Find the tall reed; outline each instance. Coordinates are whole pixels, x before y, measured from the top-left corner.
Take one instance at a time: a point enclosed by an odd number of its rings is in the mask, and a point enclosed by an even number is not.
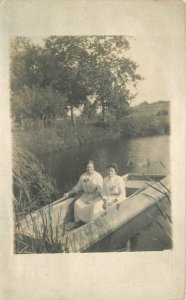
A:
[[[44,168],[35,155],[31,153],[25,148],[21,147],[17,144],[13,144],[13,192],[14,208],[16,213],[29,212],[39,208],[44,205],[53,201],[58,198],[58,192],[56,186],[55,180],[51,176],[46,174]]]
[[[45,221],[46,219],[42,211],[41,207],[54,201],[59,197],[55,181],[49,174],[48,176],[42,165],[36,157],[26,149],[17,144],[13,144],[13,199],[15,218],[15,253],[30,253],[61,252],[66,251],[62,241],[63,231],[59,236],[59,231],[57,227],[53,228],[52,223],[48,226]],[[36,233],[36,239],[29,235],[25,235],[21,232],[20,223],[21,218],[26,214],[30,214],[32,217],[32,212],[39,209],[42,216],[42,230],[39,230],[38,224],[32,218],[32,225]]]

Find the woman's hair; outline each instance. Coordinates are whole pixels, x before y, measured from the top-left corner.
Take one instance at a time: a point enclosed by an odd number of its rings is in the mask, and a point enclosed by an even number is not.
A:
[[[84,165],[85,167],[85,168],[90,164],[94,165],[92,166],[95,167],[95,164],[93,160],[89,160],[87,161],[86,161]]]
[[[118,167],[116,163],[111,163],[107,165],[107,169],[111,168],[115,169],[116,173],[118,172]]]

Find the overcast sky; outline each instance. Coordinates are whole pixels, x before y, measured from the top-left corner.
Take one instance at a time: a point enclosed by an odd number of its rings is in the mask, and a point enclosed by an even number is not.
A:
[[[161,100],[165,101],[170,100],[170,96],[169,92],[170,88],[171,66],[171,45],[170,40],[164,38],[148,39],[138,37],[130,40],[131,49],[128,52],[130,57],[139,64],[138,72],[143,76],[144,80],[139,83],[137,88],[138,92],[138,95],[134,101],[136,105],[137,104],[144,101],[148,101],[150,103]]]
[[[144,101],[148,101],[150,103],[155,102],[161,100],[166,101],[170,100],[169,91],[169,86],[171,70],[171,45],[170,40],[161,37],[151,38],[138,37],[130,38],[130,49],[125,54],[139,64],[138,72],[145,79],[138,83],[137,88],[138,95],[133,101],[133,105],[136,105]],[[36,37],[32,37],[31,40],[35,43],[42,44],[42,38]]]

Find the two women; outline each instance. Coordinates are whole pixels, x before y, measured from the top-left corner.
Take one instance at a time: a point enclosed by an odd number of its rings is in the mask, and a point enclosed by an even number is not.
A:
[[[114,163],[108,166],[108,176],[103,180],[102,175],[95,171],[94,162],[90,160],[85,164],[86,172],[80,177],[79,181],[75,187],[68,193],[64,194],[64,197],[69,197],[74,194],[80,191],[84,191],[83,192],[82,196],[75,202],[74,207],[74,214],[75,222],[82,221],[86,223],[94,219],[99,216],[108,205],[115,200],[120,201],[125,197],[125,188],[123,179],[117,175],[117,167]]]

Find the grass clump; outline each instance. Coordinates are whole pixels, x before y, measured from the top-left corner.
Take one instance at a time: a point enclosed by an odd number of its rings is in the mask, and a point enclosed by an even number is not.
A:
[[[64,228],[59,229],[58,223],[50,217],[49,222],[47,222],[47,218],[42,209],[42,207],[56,200],[59,196],[54,179],[50,175],[46,175],[44,168],[39,162],[35,155],[34,155],[24,148],[14,144],[13,147],[13,200],[15,216],[15,253],[51,253],[64,252],[66,251],[64,234],[65,234]],[[27,214],[31,217],[31,222],[27,225],[34,229],[35,238],[27,233],[30,231],[27,229],[25,235],[20,224]],[[37,222],[33,217],[32,212],[36,210],[41,217],[41,222]]]
[[[58,196],[58,192],[56,188],[55,180],[49,175],[46,175],[44,168],[38,160],[35,155],[30,152],[25,148],[23,148],[16,144],[13,144],[13,188],[14,204],[14,208],[16,213],[26,212],[30,212],[41,207],[42,206],[55,200]]]

